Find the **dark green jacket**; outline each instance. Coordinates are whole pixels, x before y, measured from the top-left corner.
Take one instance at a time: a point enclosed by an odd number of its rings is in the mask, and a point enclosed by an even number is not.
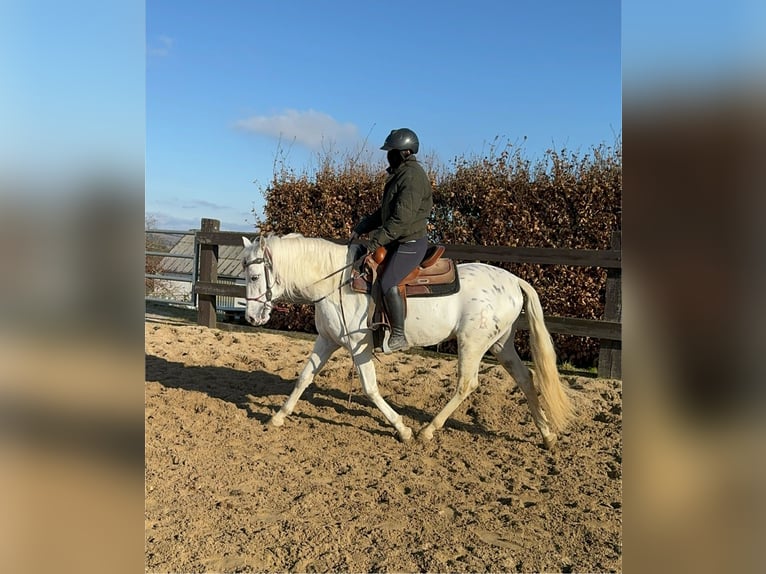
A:
[[[433,206],[432,189],[427,175],[422,167],[413,156],[409,156],[398,168],[392,171],[389,167],[389,175],[385,184],[381,207],[372,214],[364,218],[354,230],[359,234],[369,233],[369,239],[373,249],[379,245],[386,245],[395,241],[407,241],[425,237],[427,222]]]

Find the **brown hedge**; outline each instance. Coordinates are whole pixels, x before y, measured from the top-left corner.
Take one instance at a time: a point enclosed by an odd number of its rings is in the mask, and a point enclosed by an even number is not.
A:
[[[614,147],[600,146],[581,157],[574,152],[548,150],[542,159],[533,163],[509,145],[497,154],[494,150],[484,157],[455,159],[449,168],[435,167],[433,161],[425,161],[434,189],[434,209],[429,226],[430,241],[456,244],[595,249],[609,249],[612,231],[620,229],[622,184],[622,145]],[[327,155],[314,175],[284,169],[277,170],[265,193],[264,217],[255,217],[261,231],[281,234],[293,232],[328,238],[347,238],[356,222],[377,207],[385,180],[384,167],[348,159],[342,161]],[[597,319],[603,316],[606,274],[604,269],[522,264],[498,264],[532,283],[538,291],[546,314]],[[598,355],[598,339],[553,335],[559,358],[579,367],[594,366]],[[281,329],[315,332],[311,306],[291,305],[287,313],[274,315],[271,326]],[[521,356],[529,355],[524,332],[516,336]],[[446,343],[440,350],[453,351],[455,346]]]

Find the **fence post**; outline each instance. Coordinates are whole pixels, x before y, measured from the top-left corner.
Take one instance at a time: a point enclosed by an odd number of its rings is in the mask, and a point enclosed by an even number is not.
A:
[[[200,244],[199,269],[199,280],[202,282],[216,282],[218,277],[218,257],[219,253],[218,246],[207,243]],[[212,295],[199,294],[198,297],[198,324],[206,327],[215,328],[217,325],[216,306],[216,297]],[[220,220],[202,218],[201,223],[200,232],[216,232],[220,231]]]
[[[604,320],[617,322],[621,323],[622,302],[621,297],[621,278],[622,272],[621,268],[611,268],[607,270],[604,316]],[[598,377],[621,379],[621,341],[605,340],[600,340],[600,347],[598,363]],[[621,231],[614,231],[611,238],[611,250],[621,250]]]

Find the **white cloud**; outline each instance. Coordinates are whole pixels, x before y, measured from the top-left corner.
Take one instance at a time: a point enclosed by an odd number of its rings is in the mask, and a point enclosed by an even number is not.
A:
[[[159,211],[145,212],[145,218],[151,222],[151,228],[156,229],[178,230],[183,231],[194,229],[199,229],[201,222],[201,216],[185,216]],[[232,212],[223,217],[219,216],[217,218],[221,220],[221,230],[228,231],[253,231],[255,228],[252,214],[237,213],[232,210]],[[217,214],[204,213],[205,216],[214,216]]]
[[[313,110],[301,111],[289,109],[278,115],[266,116],[253,116],[236,122],[235,127],[246,131],[278,138],[288,143],[294,141],[314,150],[318,150],[327,145],[355,143],[358,138],[358,129],[353,123],[341,123],[324,113]]]
[[[160,35],[155,39],[153,43],[147,46],[147,51],[148,55],[162,57],[168,56],[174,43],[174,39],[164,35]]]
[[[204,200],[184,200],[180,206],[183,209],[209,209],[218,211],[219,210],[228,210],[232,207],[227,205],[222,205],[212,202]]]
[[[196,209],[201,208],[218,210],[227,209],[231,209],[231,206],[221,204],[202,199],[194,199],[180,198],[176,196],[169,197],[162,197],[154,200],[150,203],[165,207],[169,206],[175,209]]]

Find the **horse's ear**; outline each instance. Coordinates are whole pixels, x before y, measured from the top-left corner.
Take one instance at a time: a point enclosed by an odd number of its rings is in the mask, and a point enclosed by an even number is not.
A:
[[[246,248],[250,247],[252,243],[251,242],[247,237],[243,236],[242,238],[244,247]]]
[[[260,237],[260,248],[263,249],[265,245],[266,241],[266,239],[262,234]]]

